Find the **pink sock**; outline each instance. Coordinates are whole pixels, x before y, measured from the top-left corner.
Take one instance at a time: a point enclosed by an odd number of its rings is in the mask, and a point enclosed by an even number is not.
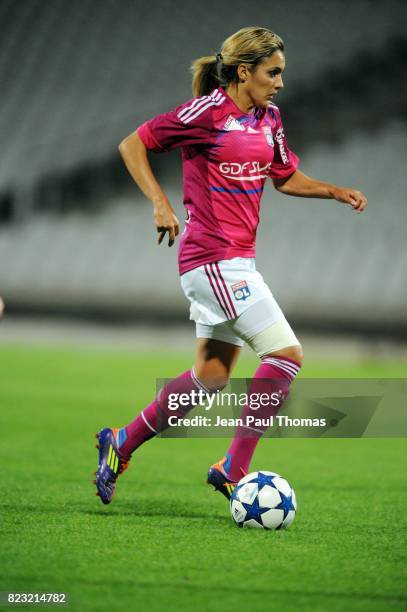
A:
[[[248,415],[253,415],[257,418],[263,419],[276,414],[287,397],[290,385],[301,367],[299,363],[286,357],[266,357],[262,361],[253,378],[249,390],[249,395],[256,393],[267,393],[269,397],[274,393],[280,393],[281,399],[278,406],[263,406],[254,412],[248,405],[242,410],[241,418],[245,420]],[[238,426],[230,447],[226,455],[227,459],[223,466],[231,480],[239,481],[244,473],[248,472],[251,459],[259,440],[268,427],[252,428]]]
[[[169,394],[176,394],[186,393],[190,394],[193,391],[202,391],[205,393],[210,393],[197,378],[193,368],[192,369],[180,375],[165,385],[158,394],[155,400],[147,407],[129,424],[118,431],[118,443],[120,451],[124,458],[128,459],[134,450],[139,447],[142,443],[153,437],[164,430],[168,427],[168,416],[175,416],[179,418],[183,416],[197,404],[191,401],[187,406],[183,406],[176,410],[169,410]]]

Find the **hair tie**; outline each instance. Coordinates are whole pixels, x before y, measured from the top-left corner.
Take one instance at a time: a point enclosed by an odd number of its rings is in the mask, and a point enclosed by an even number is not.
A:
[[[220,86],[224,86],[226,85],[225,80],[222,74],[224,65],[223,64],[223,58],[221,53],[217,53],[219,54],[216,54],[216,64],[214,65],[215,71],[215,77]]]

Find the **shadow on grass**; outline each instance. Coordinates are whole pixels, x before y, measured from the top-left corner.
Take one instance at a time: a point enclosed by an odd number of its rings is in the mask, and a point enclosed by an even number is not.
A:
[[[141,504],[136,502],[133,504],[127,504],[124,508],[122,504],[112,507],[102,507],[93,509],[85,508],[81,511],[85,514],[92,516],[114,517],[121,516],[129,516],[149,518],[154,517],[163,517],[171,519],[188,519],[216,521],[220,523],[230,523],[229,512],[225,513],[225,516],[220,516],[213,513],[204,514],[200,513],[187,512],[184,507],[168,504],[168,506],[161,504],[152,508],[150,503]]]
[[[103,506],[99,500],[95,501],[95,508],[89,507],[92,502],[82,503],[73,503],[56,506],[32,504],[22,504],[14,505],[10,504],[1,506],[4,515],[8,514],[14,518],[13,523],[19,523],[25,513],[30,513],[44,515],[59,515],[67,517],[78,514],[108,518],[123,517],[142,517],[147,518],[158,517],[172,519],[183,519],[213,521],[220,523],[230,523],[230,517],[227,507],[225,507],[225,516],[220,516],[212,512],[204,513],[196,513],[186,510],[189,504],[177,503],[171,501],[161,500],[152,502],[148,500],[120,501],[113,504]]]
[[[220,523],[230,523],[230,517],[223,517],[207,515],[181,514],[182,513],[171,514],[163,512],[155,512],[143,513],[135,511],[121,512],[119,511],[106,513],[102,510],[95,510],[93,511],[85,511],[84,514],[91,516],[101,516],[109,518],[120,516],[129,516],[149,518],[154,517],[163,517],[177,519],[191,519],[216,521]]]

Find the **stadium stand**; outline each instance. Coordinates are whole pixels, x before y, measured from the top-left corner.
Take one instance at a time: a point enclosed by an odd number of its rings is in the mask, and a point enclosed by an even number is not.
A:
[[[220,3],[212,0],[193,6],[185,0],[172,2],[69,0],[15,2],[3,0],[0,5],[3,33],[0,43],[0,81],[2,86],[0,192],[0,290],[12,310],[37,309],[139,316],[185,317],[186,303],[178,284],[175,251],[155,248],[150,206],[137,194],[117,155],[117,143],[144,120],[190,97],[189,63],[195,58],[216,50],[226,35],[248,24],[247,2]],[[250,7],[250,23],[272,27],[284,37],[287,50],[286,88],[279,101],[292,147],[301,154],[303,170],[314,176],[363,188],[370,199],[368,212],[360,218],[339,206],[325,210],[330,203],[287,198],[271,190],[264,200],[258,252],[259,266],[290,317],[307,325],[361,325],[362,321],[379,329],[406,329],[406,285],[405,208],[406,178],[403,159],[407,128],[405,65],[407,54],[407,12],[402,1],[390,0],[385,4],[360,0],[344,5],[340,0],[275,3],[260,0]],[[182,218],[178,154],[155,158],[156,170]],[[281,260],[290,274],[282,274]]]

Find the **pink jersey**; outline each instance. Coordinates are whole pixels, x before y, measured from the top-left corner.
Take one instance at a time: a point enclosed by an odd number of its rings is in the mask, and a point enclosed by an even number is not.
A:
[[[256,108],[249,114],[243,113],[220,86],[208,95],[190,100],[172,111],[158,116],[140,126],[137,131],[147,148],[157,152],[169,151],[177,147],[182,147],[183,178],[184,186],[184,204],[187,210],[185,228],[179,243],[179,268],[181,274],[207,263],[238,257],[254,258],[255,254],[256,231],[258,226],[260,201],[266,179],[289,177],[298,167],[298,157],[288,148],[278,108],[272,103],[265,109]]]

